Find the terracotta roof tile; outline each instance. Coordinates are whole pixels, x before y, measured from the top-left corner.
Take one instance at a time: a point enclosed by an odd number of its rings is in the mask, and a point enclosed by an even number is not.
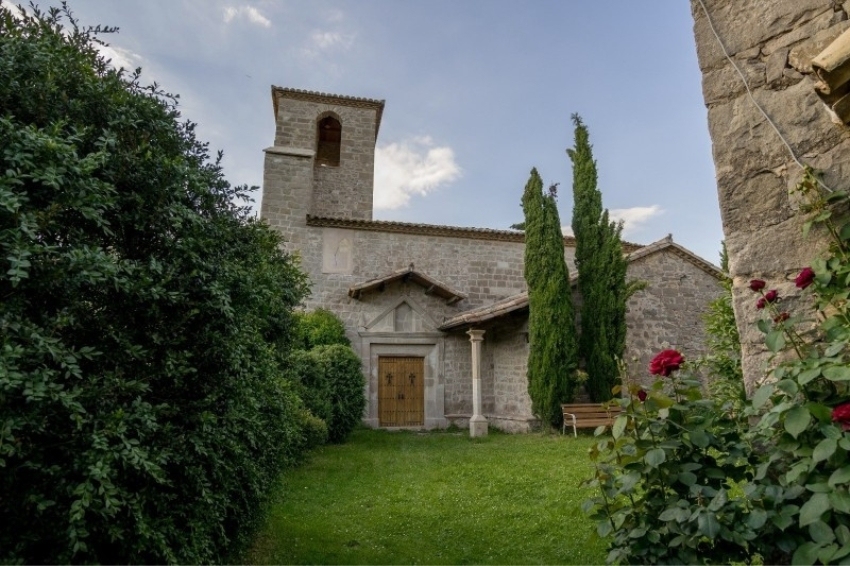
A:
[[[425,288],[426,294],[433,294],[446,299],[447,304],[452,304],[466,298],[466,295],[435,279],[421,272],[415,270],[412,263],[409,267],[397,270],[386,275],[360,283],[349,288],[348,295],[355,299],[359,299],[362,294],[381,288],[385,285],[401,279],[413,281]]]
[[[514,242],[523,243],[525,239],[523,231],[467,227],[460,227],[391,221],[347,219],[307,215],[307,226],[345,228],[369,231],[402,233],[424,235]],[[625,252],[631,252],[641,249],[642,245],[623,241],[623,248]],[[575,247],[575,238],[570,236],[564,236],[564,246]]]
[[[478,324],[501,317],[528,307],[529,301],[527,292],[523,292],[506,298],[489,305],[468,310],[446,320],[440,325],[439,329],[445,331],[472,324]]]
[[[375,133],[375,138],[377,139],[379,129],[385,104],[385,100],[374,99],[359,97],[334,94],[275,86],[273,84],[272,89],[272,94],[275,117],[277,117],[278,109],[278,95],[283,96],[290,99],[301,100],[318,103],[327,103],[360,108],[372,108],[377,111]]]

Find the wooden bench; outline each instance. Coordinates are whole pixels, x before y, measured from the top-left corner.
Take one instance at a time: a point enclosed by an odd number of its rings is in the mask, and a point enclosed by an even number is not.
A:
[[[599,426],[611,426],[615,418],[622,412],[622,408],[618,405],[605,403],[590,403],[586,404],[562,404],[562,408],[564,424],[563,423],[562,434],[564,434],[568,425],[573,427],[574,434],[577,438],[577,428],[595,428]]]

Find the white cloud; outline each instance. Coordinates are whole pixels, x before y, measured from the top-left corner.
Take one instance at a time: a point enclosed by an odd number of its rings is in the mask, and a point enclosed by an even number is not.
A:
[[[454,152],[450,147],[444,146],[435,147],[431,137],[419,137],[411,140],[376,147],[375,156],[375,175],[374,208],[379,209],[397,209],[407,205],[413,195],[425,196],[442,186],[460,178],[461,170],[455,161]]]
[[[350,50],[354,43],[355,37],[353,34],[343,34],[339,32],[331,31],[314,30],[311,34],[307,45],[301,49],[301,54],[306,57],[315,58],[320,57],[322,54],[334,51],[346,51]]]
[[[561,226],[562,235],[572,237],[575,235],[571,226]]]
[[[343,49],[349,49],[353,42],[353,36],[349,35],[345,35],[338,32],[322,31],[314,31],[311,36],[312,44],[322,50],[328,50],[336,47],[340,47]]]
[[[624,223],[623,235],[633,233],[643,228],[646,223],[655,217],[664,213],[664,210],[658,205],[650,205],[652,206],[627,208],[621,209],[613,209],[609,211],[609,215],[612,220],[618,221],[622,220]]]
[[[16,3],[6,0],[0,0],[0,7],[10,10],[13,18],[19,20],[23,17],[24,13],[21,9],[19,9]]]
[[[131,51],[112,45],[103,45],[97,44],[96,46],[101,56],[108,60],[111,60],[111,66],[116,69],[123,68],[129,71],[132,71],[141,66],[142,56]]]
[[[255,8],[251,6],[240,6],[236,7],[228,6],[224,10],[224,22],[229,23],[237,18],[244,19],[253,24],[268,28],[273,23]]]

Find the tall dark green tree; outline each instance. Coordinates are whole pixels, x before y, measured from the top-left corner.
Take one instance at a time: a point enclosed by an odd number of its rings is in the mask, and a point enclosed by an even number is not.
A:
[[[578,270],[578,285],[582,298],[578,352],[588,374],[586,388],[593,401],[605,401],[612,397],[612,388],[618,381],[617,358],[622,357],[625,346],[626,328],[625,314],[628,297],[635,286],[626,282],[627,261],[623,254],[621,239],[622,224],[610,220],[607,209],[603,209],[601,192],[597,189],[597,170],[587,128],[577,114],[572,116],[575,129],[575,146],[567,151],[573,165],[573,187],[574,205],[572,223],[576,244],[576,266]]]
[[[546,195],[542,191],[543,183],[536,169],[532,170],[523,194],[522,203],[525,219],[525,252],[524,267],[529,296],[529,324],[528,389],[532,402],[532,411],[544,423],[558,428],[562,419],[560,404],[572,401],[575,387],[574,373],[577,367],[575,325],[568,269],[564,259],[564,247],[556,201],[556,185],[551,186]]]

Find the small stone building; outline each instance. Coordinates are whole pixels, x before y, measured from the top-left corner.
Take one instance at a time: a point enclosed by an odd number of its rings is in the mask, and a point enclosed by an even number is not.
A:
[[[272,96],[276,126],[274,145],[265,150],[264,195],[260,215],[284,236],[288,251],[298,255],[313,284],[306,308],[328,308],[343,320],[352,345],[359,352],[367,378],[365,424],[374,427],[442,428],[451,425],[469,426],[473,434],[484,434],[489,425],[510,432],[528,431],[534,424],[526,379],[528,302],[523,272],[524,237],[521,232],[372,220],[374,152],[385,101],[272,87]],[[667,238],[647,246],[625,244],[630,262],[629,277],[649,283],[629,301],[627,357],[633,376],[644,377],[649,359],[662,346],[677,347],[690,358],[704,351],[701,315],[707,303],[721,292],[719,269]],[[565,259],[574,275],[575,240],[564,238]]]

